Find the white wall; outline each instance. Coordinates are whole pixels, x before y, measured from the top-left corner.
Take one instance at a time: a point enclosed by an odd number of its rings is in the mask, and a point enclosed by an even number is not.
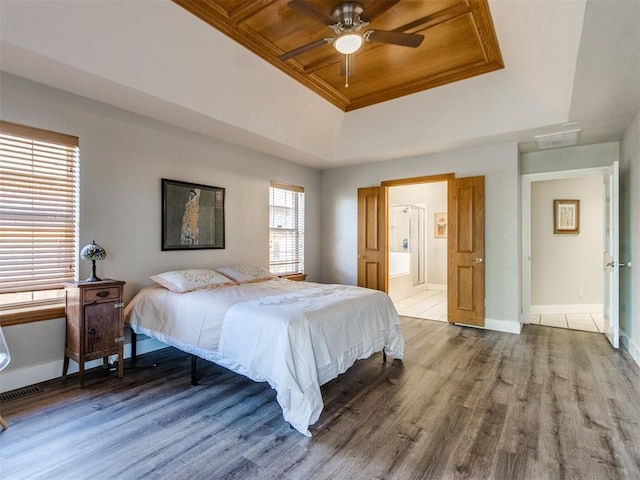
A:
[[[449,173],[455,173],[456,177],[485,175],[485,238],[486,324],[488,328],[510,331],[519,331],[519,287],[520,281],[518,253],[519,249],[519,206],[518,150],[515,142],[462,151],[382,162],[359,166],[324,171],[322,189],[322,277],[324,281],[351,284],[357,284],[357,187],[378,186],[381,181]]]
[[[610,165],[619,158],[619,142],[608,142],[599,144],[544,150],[522,154],[521,165],[522,174],[529,174],[558,171],[577,169],[583,169],[606,166]]]
[[[531,189],[531,301],[532,309],[536,306],[556,306],[556,313],[563,311],[562,306],[579,304],[586,305],[602,304],[603,205],[601,175],[589,177],[533,182]],[[580,234],[554,234],[553,223],[553,207],[555,199],[580,199]]]
[[[621,212],[620,225],[620,258],[622,262],[632,262],[632,267],[622,267],[620,277],[620,288],[621,292],[620,305],[621,340],[623,344],[632,355],[638,364],[640,364],[640,214],[640,149],[640,110],[633,121],[626,130],[621,143],[620,154],[621,170],[620,168],[621,188],[620,208]]]
[[[107,258],[98,264],[98,276],[126,281],[125,302],[142,287],[151,283],[148,277],[157,272],[186,267],[211,267],[238,262],[253,262],[268,266],[268,195],[269,179],[304,187],[306,196],[305,263],[310,280],[320,280],[319,245],[321,174],[316,170],[242,148],[7,74],[2,74],[0,96],[2,119],[79,137],[81,162],[80,171],[80,247],[94,240],[107,250]],[[161,252],[161,178],[181,180],[226,188],[225,212],[226,222],[226,249]],[[53,321],[4,328],[14,359],[5,372],[62,360],[63,322]],[[81,262],[80,279],[90,275],[89,263]]]

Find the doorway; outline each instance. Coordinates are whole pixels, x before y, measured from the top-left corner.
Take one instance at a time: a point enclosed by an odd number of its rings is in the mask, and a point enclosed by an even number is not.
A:
[[[438,181],[388,187],[388,223],[387,227],[388,249],[388,293],[400,315],[447,322],[447,239],[440,225],[440,232],[436,232],[437,226],[436,218],[446,218],[448,196],[447,181]]]
[[[606,299],[608,286],[603,274],[603,252],[607,251],[605,245],[610,228],[606,227],[608,203],[603,181],[607,175],[609,167],[526,175],[523,176],[523,312],[523,322],[544,326],[605,333],[608,321],[612,320],[605,310],[609,310]],[[576,209],[576,228],[568,232],[559,231],[556,218],[558,205],[566,201]]]
[[[483,327],[485,323],[484,213],[485,183],[484,176],[456,178],[453,173],[434,176],[382,181],[379,187],[362,187],[357,189],[358,229],[358,286],[388,292],[388,191],[390,187],[446,181],[447,185],[447,208],[444,216],[437,216],[437,234],[446,237],[447,261],[446,265],[447,305],[447,322],[456,324]]]

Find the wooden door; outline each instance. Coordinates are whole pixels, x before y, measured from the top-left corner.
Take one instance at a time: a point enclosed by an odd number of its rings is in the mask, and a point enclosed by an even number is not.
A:
[[[387,253],[386,249],[387,229],[386,224],[387,210],[387,187],[382,187],[358,188],[358,286],[379,290],[387,292]]]
[[[484,326],[484,300],[485,292],[484,277],[485,273],[484,262],[484,176],[460,178],[450,180],[448,191],[448,288],[448,322]]]

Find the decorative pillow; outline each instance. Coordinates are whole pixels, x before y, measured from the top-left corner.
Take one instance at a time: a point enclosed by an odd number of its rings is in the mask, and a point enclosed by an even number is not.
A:
[[[238,265],[216,268],[216,271],[235,281],[239,284],[246,283],[258,282],[276,278],[276,276],[268,270],[261,266],[253,264],[245,264],[243,265]]]
[[[224,285],[234,285],[236,282],[220,273],[214,270],[204,269],[188,269],[184,270],[165,272],[151,276],[150,279],[158,283],[164,287],[176,293],[184,293],[202,289],[213,288]]]

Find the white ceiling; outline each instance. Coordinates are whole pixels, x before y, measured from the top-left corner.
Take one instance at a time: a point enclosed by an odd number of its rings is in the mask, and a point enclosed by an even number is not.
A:
[[[523,152],[535,149],[532,136],[577,128],[564,123],[577,122],[582,129],[581,144],[618,140],[640,107],[640,0],[489,0],[490,7],[505,65],[505,69],[350,112],[344,113],[252,53],[169,1],[61,0],[0,0],[0,69],[7,72],[292,161],[322,169],[470,147],[489,143],[518,141]],[[351,82],[368,80],[355,76]]]

